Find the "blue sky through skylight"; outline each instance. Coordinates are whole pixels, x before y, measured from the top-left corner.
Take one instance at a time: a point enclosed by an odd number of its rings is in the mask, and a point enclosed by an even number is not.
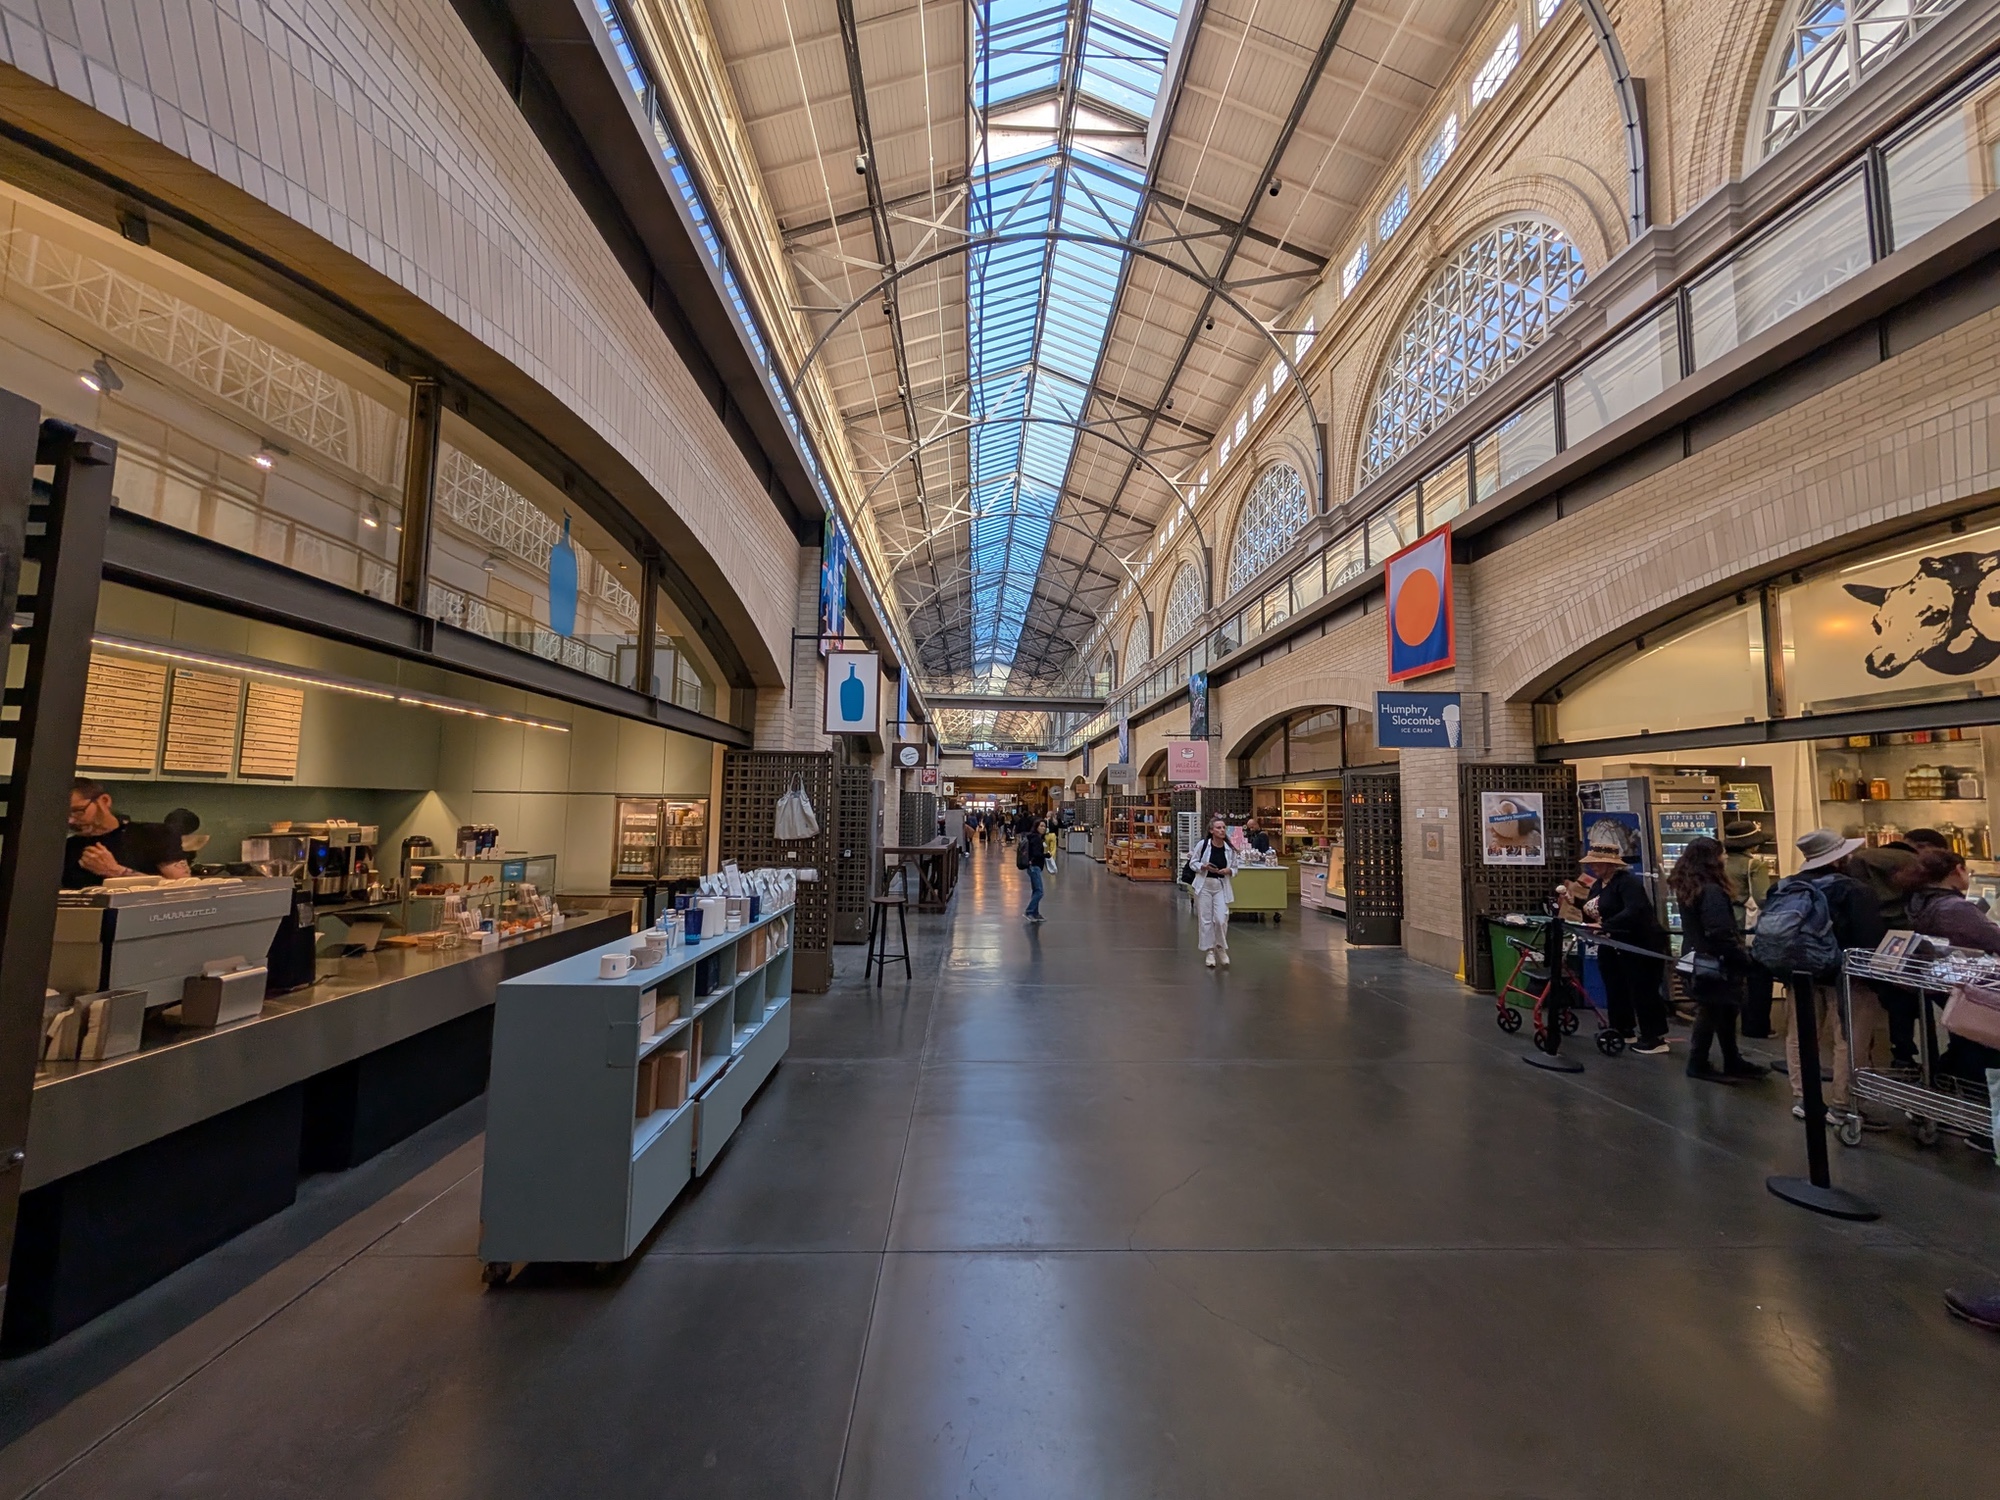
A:
[[[1067,242],[1025,241],[977,248],[968,260],[971,468],[972,665],[976,675],[1003,683],[1018,646],[1077,439],[1073,430],[1023,418],[1079,420],[1106,336],[1125,252],[1108,246]],[[980,107],[988,119],[1053,98],[1060,127],[1073,95],[1142,129],[1156,105],[1182,0],[976,0],[980,21],[975,40],[974,78]],[[973,235],[1065,231],[1126,241],[1138,218],[1145,174],[1129,162],[1053,133],[1051,143],[1011,156],[996,138],[991,159],[981,150],[973,177],[968,226]]]

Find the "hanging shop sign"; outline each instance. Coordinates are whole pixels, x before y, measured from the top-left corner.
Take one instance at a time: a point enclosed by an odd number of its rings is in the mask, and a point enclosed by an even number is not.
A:
[[[1543,794],[1536,792],[1482,792],[1481,797],[1482,858],[1485,865],[1542,866],[1546,864],[1544,801]]]
[[[1460,694],[1454,693],[1436,693],[1377,691],[1376,696],[1376,726],[1377,742],[1379,747],[1458,748],[1462,741]]]
[[[1032,769],[1038,765],[1039,757],[1037,752],[972,752],[973,769],[1005,772]]]
[[[824,521],[819,588],[820,652],[825,657],[837,651],[844,635],[846,615],[845,579],[846,571],[846,540],[836,517],[830,511]]]
[[[940,783],[939,790],[942,795],[951,795],[955,793],[955,782],[950,780],[945,780]]]
[[[1191,674],[1188,682],[1190,723],[1189,734],[1191,739],[1205,741],[1211,737],[1209,706],[1208,674],[1204,671]]]
[[[1130,786],[1136,782],[1135,768],[1128,762],[1120,762],[1105,767],[1106,784]]]
[[[921,768],[919,775],[919,785],[925,788],[938,788],[940,779],[938,767],[931,766]]]
[[[881,670],[879,653],[834,650],[828,654],[825,682],[824,728],[827,734],[873,734],[879,732]]]
[[[1435,530],[1387,560],[1385,573],[1388,664],[1387,677],[1392,683],[1452,668],[1455,657],[1449,525]]]
[[[1170,741],[1167,750],[1167,770],[1169,784],[1200,786],[1206,784],[1209,774],[1209,741],[1205,738],[1183,741]]]

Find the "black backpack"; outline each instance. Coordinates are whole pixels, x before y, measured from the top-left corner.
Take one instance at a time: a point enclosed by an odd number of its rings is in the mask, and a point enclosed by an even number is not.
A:
[[[1029,840],[1033,835],[1017,836],[1016,843],[1017,850],[1016,863],[1018,869],[1027,870],[1031,867],[1029,852]]]

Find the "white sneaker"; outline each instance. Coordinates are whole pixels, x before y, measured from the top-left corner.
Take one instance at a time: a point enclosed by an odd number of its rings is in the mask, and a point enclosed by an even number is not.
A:
[[[1228,968],[1231,961],[1227,950],[1222,950],[1220,959],[1221,967]]]
[[[1205,962],[1207,968],[1212,969],[1217,968],[1217,959],[1214,950],[1207,951]]]

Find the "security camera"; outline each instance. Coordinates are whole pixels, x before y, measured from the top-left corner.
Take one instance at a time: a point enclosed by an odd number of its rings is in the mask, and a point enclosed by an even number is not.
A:
[[[1270,182],[1268,186],[1268,195],[1274,198],[1279,196],[1282,187],[1282,183],[1280,179],[1274,177]]]
[[[1214,318],[1210,316],[1205,319],[1204,326],[1204,331],[1213,331],[1215,324]]]
[[[858,154],[855,160],[855,173],[859,176],[864,176],[868,173],[869,163],[868,155],[864,154]]]

